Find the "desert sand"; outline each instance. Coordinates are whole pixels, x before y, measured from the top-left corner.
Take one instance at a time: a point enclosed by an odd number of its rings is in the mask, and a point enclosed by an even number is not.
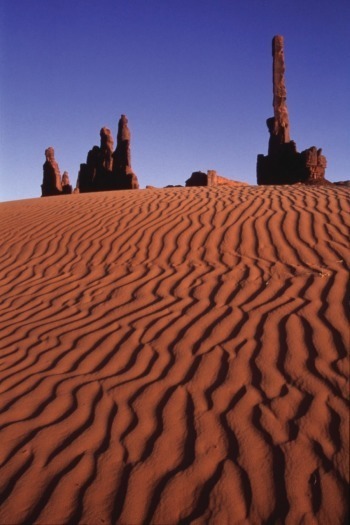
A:
[[[0,524],[208,524],[223,525],[254,524],[344,524],[347,513],[347,485],[349,478],[348,348],[347,285],[349,274],[349,188],[339,186],[319,187],[296,186],[184,188],[107,192],[0,203],[1,246],[0,457]]]

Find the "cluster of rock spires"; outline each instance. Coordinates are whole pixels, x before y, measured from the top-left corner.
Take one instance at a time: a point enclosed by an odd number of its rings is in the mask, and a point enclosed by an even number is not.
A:
[[[48,196],[64,194],[72,194],[72,187],[70,184],[68,173],[65,171],[61,178],[61,175],[58,164],[55,159],[54,148],[50,147],[45,150],[45,154],[46,160],[43,166],[43,182],[41,186],[42,190],[42,196]]]
[[[88,152],[86,164],[80,164],[77,186],[80,192],[86,192],[103,191],[125,189],[138,189],[139,186],[137,177],[131,167],[130,139],[131,135],[128,126],[128,120],[124,114],[119,120],[117,138],[117,145],[115,151],[113,151],[114,141],[111,132],[108,128],[103,127],[100,132],[100,147],[95,146]]]
[[[111,132],[108,128],[103,127],[100,132],[100,146],[94,146],[88,153],[86,163],[81,164],[76,187],[73,193],[78,193],[126,189],[139,189],[138,180],[131,167],[130,140],[131,135],[128,126],[128,121],[125,115],[122,115],[118,123],[117,146],[114,152],[113,149],[114,141]],[[48,196],[72,193],[73,191],[69,181],[68,173],[64,172],[62,179],[58,165],[54,157],[54,149],[51,147],[45,151],[46,161],[43,167],[44,175],[43,173],[42,196]]]
[[[304,183],[311,184],[330,184],[325,178],[325,171],[327,164],[326,158],[322,154],[322,150],[313,146],[299,153],[294,141],[290,140],[289,117],[286,102],[286,89],[284,75],[285,71],[284,56],[284,41],[282,36],[276,35],[272,41],[273,69],[273,100],[274,116],[266,120],[270,136],[267,155],[259,154],[257,158],[257,181],[259,185]],[[139,189],[138,179],[131,167],[130,142],[130,131],[128,127],[128,121],[125,115],[121,115],[118,126],[116,151],[113,151],[114,142],[110,129],[103,127],[100,132],[100,146],[94,146],[88,153],[86,163],[81,164],[76,187],[73,193],[78,193],[125,189]],[[68,194],[73,192],[67,172],[61,177],[59,168],[54,156],[54,149],[51,147],[45,150],[46,161],[43,167],[44,171],[42,189],[42,196]],[[239,183],[220,176],[214,170],[210,170],[206,173],[200,171],[194,172],[186,182],[186,186],[215,186],[223,184],[233,186]]]
[[[292,184],[300,182],[305,183],[327,184],[325,177],[325,171],[327,164],[326,158],[322,155],[322,151],[314,146],[298,153],[295,142],[290,139],[289,117],[286,102],[286,89],[284,77],[285,68],[284,59],[284,40],[282,36],[276,35],[272,41],[273,71],[273,100],[274,116],[266,120],[270,136],[267,156],[257,155],[257,184]]]

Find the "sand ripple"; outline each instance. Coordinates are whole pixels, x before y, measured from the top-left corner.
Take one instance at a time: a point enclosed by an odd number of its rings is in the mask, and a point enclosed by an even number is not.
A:
[[[31,200],[0,204],[1,249],[0,436],[0,523],[5,524],[188,524],[343,524],[346,516],[346,489],[349,478],[348,360],[347,284],[349,273],[349,189],[344,187],[241,187],[233,188],[174,188],[162,190],[126,191]]]

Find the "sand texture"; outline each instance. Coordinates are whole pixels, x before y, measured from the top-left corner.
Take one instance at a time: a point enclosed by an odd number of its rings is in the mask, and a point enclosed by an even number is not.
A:
[[[349,187],[226,187],[176,188],[62,196],[0,204],[1,247],[0,480],[0,524],[115,524],[128,525],[157,524],[274,525],[317,524],[342,525],[346,519],[349,472],[348,359],[349,335],[347,314]]]

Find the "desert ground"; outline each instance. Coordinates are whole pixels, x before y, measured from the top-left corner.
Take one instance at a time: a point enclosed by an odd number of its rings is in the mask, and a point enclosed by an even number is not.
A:
[[[0,439],[0,524],[173,525],[177,524],[252,525],[269,524],[342,525],[346,522],[349,473],[349,331],[347,313],[349,266],[349,188],[338,186],[251,186],[175,188],[81,194],[0,203],[1,248]]]

